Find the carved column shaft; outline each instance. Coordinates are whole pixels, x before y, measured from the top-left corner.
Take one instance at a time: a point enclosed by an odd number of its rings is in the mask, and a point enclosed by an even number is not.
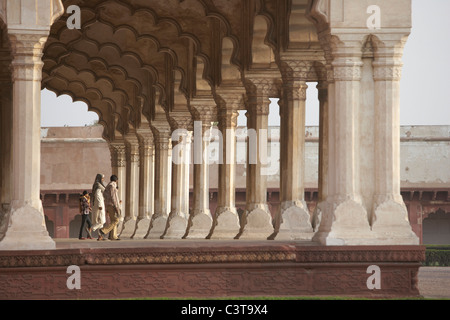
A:
[[[400,193],[400,86],[400,82],[402,66],[401,57],[395,57],[395,49],[391,51],[385,48],[384,52],[379,52],[373,64],[374,70],[375,92],[376,99],[375,100],[375,132],[376,130],[375,148],[381,152],[376,153],[375,163],[377,176],[383,179],[376,179],[375,188],[375,193],[381,197],[385,196],[390,197],[396,201],[403,202]]]
[[[125,136],[126,177],[126,181],[123,182],[126,190],[126,203],[124,215],[124,219],[120,233],[121,238],[132,237],[134,233],[139,209],[138,205],[139,203],[139,146],[137,138],[135,134],[130,134]]]
[[[172,169],[171,202],[171,210],[168,217],[165,231],[161,238],[181,239],[185,234],[188,222],[189,186],[189,181],[190,145],[190,136],[189,131],[192,121],[190,112],[177,112],[169,113],[168,118],[172,132],[171,138],[172,144]]]
[[[151,127],[154,135],[155,147],[155,162],[154,173],[155,177],[154,184],[154,212],[151,219],[151,223],[146,238],[154,239],[158,239],[163,235],[165,230],[166,230],[167,220],[170,210],[170,201],[171,191],[170,187],[171,183],[171,153],[170,128],[166,121],[165,122]],[[160,120],[159,122],[164,122]]]
[[[191,102],[192,106],[192,112],[194,120],[193,162],[193,208],[189,218],[188,228],[183,238],[196,239],[204,239],[208,234],[211,229],[212,223],[212,217],[209,206],[209,156],[208,151],[210,143],[212,122],[217,119],[216,105],[214,101]]]
[[[40,93],[42,76],[41,71],[44,63],[41,60],[43,47],[47,36],[31,34],[16,34],[10,35],[11,45],[13,49],[13,60],[11,64],[13,81],[13,121],[12,125],[13,135],[13,166],[12,165],[13,179],[12,199],[15,203],[14,206],[21,206],[27,204],[39,209],[40,174]]]
[[[218,207],[235,211],[235,195],[236,151],[236,134],[237,118],[239,114],[237,110],[229,109],[219,110],[219,129],[222,134],[222,148],[220,149],[219,158],[221,162],[219,165],[219,184]]]
[[[220,100],[218,113],[219,129],[222,135],[222,145],[220,149],[219,157],[218,198],[218,205],[211,230],[206,238],[234,238],[239,233],[240,227],[239,217],[235,205],[236,171],[236,133],[237,119],[239,114],[238,110],[243,108],[244,102],[244,89],[239,87],[226,89],[230,92],[220,95]]]
[[[171,150],[170,135],[169,130],[164,132],[160,132],[156,137],[155,142],[155,212],[152,218],[155,218],[161,215],[168,215],[169,211],[168,203],[167,198],[170,197],[169,179],[170,175],[170,161],[169,154]]]
[[[272,219],[267,203],[267,174],[266,170],[268,163],[268,119],[270,103],[270,96],[275,97],[277,93],[276,81],[279,77],[279,72],[272,74],[267,73],[265,77],[252,77],[248,74],[247,87],[247,95],[248,99],[247,118],[248,135],[247,140],[247,179],[246,202],[246,212],[241,219],[241,231],[238,237],[242,239],[267,239],[274,231]]]
[[[335,85],[335,110],[334,117],[335,127],[334,136],[336,145],[335,154],[336,171],[334,172],[340,176],[334,180],[335,186],[335,195],[337,203],[350,199],[360,203],[361,200],[358,187],[359,185],[359,162],[356,153],[356,148],[358,136],[357,129],[359,96],[362,62],[360,57],[354,56],[337,59],[333,62]]]
[[[153,135],[150,129],[137,129],[137,135],[139,143],[139,198],[138,215],[135,230],[132,236],[133,239],[140,239],[146,236],[150,226],[150,218],[154,211],[154,148]]]
[[[247,113],[247,128],[251,131],[251,135],[255,134],[257,137],[249,136],[247,148],[248,152],[247,171],[247,175],[249,178],[247,188],[247,210],[251,211],[257,207],[265,210],[267,199],[267,178],[265,172],[265,166],[267,162],[268,123],[269,107],[271,102],[268,88],[261,88],[257,88],[253,97],[250,97],[249,106]]]
[[[311,217],[304,198],[305,176],[305,117],[307,81],[308,76],[312,69],[313,62],[302,59],[302,57],[297,57],[294,61],[292,57],[282,63],[281,70],[283,77],[282,98],[280,102],[281,113],[280,140],[280,209],[275,222],[276,235],[277,239],[310,239],[312,235]]]
[[[139,193],[139,213],[138,217],[141,219],[145,218],[149,218],[153,213],[154,182],[154,143],[153,136],[150,131],[148,134],[139,134],[139,158],[140,162],[139,179],[139,186],[140,184]]]

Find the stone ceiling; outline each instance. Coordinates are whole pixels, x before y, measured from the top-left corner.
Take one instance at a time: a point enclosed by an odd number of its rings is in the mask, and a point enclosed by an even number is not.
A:
[[[44,50],[43,87],[60,94],[68,94],[74,99],[86,102],[90,110],[98,113],[101,124],[105,127],[104,136],[107,140],[112,141],[139,128],[146,127],[160,114],[193,114],[192,105],[197,100],[211,100],[218,103],[217,93],[224,88],[248,88],[246,80],[248,76],[264,75],[269,70],[279,74],[285,63],[285,57],[313,56],[317,61],[322,61],[323,56],[314,26],[306,17],[307,0],[152,0],[64,0],[64,6],[76,5],[81,7],[81,30],[67,28],[66,22],[71,14],[65,13],[52,27]],[[313,71],[311,78],[318,78]]]

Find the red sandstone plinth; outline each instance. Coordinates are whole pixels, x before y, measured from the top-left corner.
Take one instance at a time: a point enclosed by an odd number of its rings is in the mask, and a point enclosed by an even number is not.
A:
[[[71,299],[149,297],[203,297],[310,296],[350,296],[380,298],[385,297],[419,297],[417,272],[425,258],[425,249],[421,246],[344,246],[328,247],[297,242],[265,241],[147,241],[97,242],[91,241],[60,244],[61,249],[42,251],[0,251],[0,299]],[[68,289],[66,283],[69,275],[66,268],[72,264],[80,267],[81,289]],[[370,265],[378,265],[381,273],[381,289],[368,289],[366,280],[372,275],[366,271]],[[85,247],[73,248],[64,248],[78,245]]]

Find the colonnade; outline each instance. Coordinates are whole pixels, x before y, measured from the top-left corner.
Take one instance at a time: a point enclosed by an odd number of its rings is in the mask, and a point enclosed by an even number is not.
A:
[[[234,52],[233,41],[223,42],[221,52],[215,58],[222,57],[221,78],[214,87],[192,96],[179,109],[176,105],[164,106],[154,97],[156,106],[151,115],[140,119],[138,126],[130,126],[120,134],[113,134],[109,142],[113,172],[119,179],[122,214],[119,230],[122,238],[171,239],[240,239],[311,240],[322,245],[417,244],[419,240],[412,231],[400,192],[399,85],[403,47],[410,30],[408,16],[397,26],[397,16],[385,13],[386,28],[375,31],[366,28],[365,20],[351,18],[352,12],[366,12],[359,1],[353,1],[345,19],[337,14],[344,11],[325,1],[310,1],[306,12],[298,2],[292,10],[311,20],[318,33],[307,33],[316,38],[321,47],[287,46],[278,48],[275,59],[264,41],[266,33],[261,33],[261,51],[253,55],[253,63],[242,70],[231,64]],[[0,249],[54,248],[55,244],[46,231],[39,193],[40,183],[40,96],[44,46],[51,26],[64,10],[60,1],[47,0],[32,10],[20,10],[8,2],[7,8],[0,7],[0,18],[8,27],[3,29],[2,62],[10,65],[10,69],[2,72],[1,141],[1,192]],[[268,108],[270,96],[280,98],[280,210],[273,219],[267,209],[266,177],[264,173],[264,143],[248,144],[247,187],[247,202],[245,212],[240,220],[235,206],[236,150],[236,131],[238,110],[247,110],[248,127],[258,133],[268,129]],[[304,201],[305,107],[307,82],[318,82],[320,105],[320,129],[319,202],[317,211],[311,216]],[[208,201],[209,166],[206,161],[208,146],[208,131],[212,122],[216,122],[223,138],[218,171],[218,206],[216,212],[210,213]],[[191,150],[194,160],[193,185],[194,198],[193,208],[189,208],[189,168],[186,159],[191,158]],[[91,95],[102,96],[95,90],[88,90],[74,81],[70,88],[87,98]],[[103,119],[111,119],[104,125],[112,132],[119,126],[112,115],[103,115]],[[195,128],[207,138],[190,144],[190,134]],[[115,96],[106,85],[105,95]],[[377,0],[381,6],[392,2]],[[268,58],[258,60],[263,52]],[[256,162],[249,161],[256,154]]]

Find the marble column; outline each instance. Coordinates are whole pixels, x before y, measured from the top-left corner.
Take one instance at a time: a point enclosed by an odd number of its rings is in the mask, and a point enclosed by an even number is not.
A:
[[[189,212],[186,212],[186,204],[189,203],[189,180],[186,181],[186,171],[189,172],[188,142],[187,139],[190,138],[188,128],[192,122],[190,112],[186,115],[169,115],[172,132],[171,142],[172,140],[172,173],[171,210],[168,217],[166,228],[160,239],[180,239],[185,235],[188,223]]]
[[[275,236],[277,240],[306,239],[310,240],[313,235],[310,213],[304,199],[305,167],[305,110],[307,85],[305,76],[308,70],[312,67],[311,63],[296,61],[287,61],[285,66],[281,68],[283,76],[283,96],[281,101],[280,146],[280,211],[278,214],[275,225]],[[296,74],[293,70],[299,69],[301,74]]]
[[[362,41],[354,40],[350,36],[339,39],[333,37],[334,45],[332,49],[333,59],[331,64],[333,68],[334,86],[328,93],[335,95],[329,101],[329,147],[333,146],[329,151],[329,168],[328,173],[329,181],[328,200],[322,214],[322,220],[318,231],[312,239],[326,245],[351,245],[366,244],[374,237],[370,232],[367,212],[363,204],[360,189],[359,155],[358,150],[359,133],[358,128],[360,97],[360,86],[362,63],[361,53],[362,49]]]
[[[192,112],[194,119],[194,143],[193,150],[194,154],[193,159],[193,208],[189,218],[188,227],[183,238],[192,239],[205,239],[211,229],[213,221],[209,205],[209,158],[208,149],[210,144],[212,123],[217,117],[215,101],[207,101],[206,104],[199,102],[191,102],[192,108]]]
[[[139,144],[138,139],[135,133],[131,133],[126,135],[125,136],[126,169],[126,179],[125,183],[126,191],[126,199],[127,199],[122,227],[120,231],[120,238],[131,238],[134,233],[138,214],[139,196]]]
[[[117,176],[118,178],[119,198],[121,202],[120,204],[121,215],[119,219],[119,224],[117,228],[118,232],[122,229],[122,225],[124,220],[126,204],[127,200],[126,195],[126,165],[127,161],[126,156],[126,148],[125,143],[121,138],[109,143],[109,147],[111,156],[111,162],[112,174]],[[110,181],[109,177],[105,177],[105,184],[108,184]]]
[[[268,164],[268,119],[270,103],[270,93],[274,91],[273,79],[269,75],[266,77],[248,79],[247,86],[248,105],[247,118],[247,126],[249,134],[247,142],[247,175],[246,198],[246,211],[241,220],[241,231],[239,237],[241,239],[266,239],[273,234],[274,230],[271,214],[267,204],[267,177],[266,168]]]
[[[231,93],[220,97],[218,116],[219,124],[219,129],[222,135],[222,143],[219,156],[220,161],[219,165],[218,186],[218,206],[216,210],[211,230],[207,237],[209,239],[232,239],[237,236],[240,230],[240,222],[235,203],[236,171],[236,134],[237,118],[239,114],[238,110],[243,107],[243,91],[241,96],[236,88],[235,93]]]
[[[134,239],[143,239],[147,233],[150,226],[150,220],[154,210],[154,142],[153,135],[150,129],[147,129],[137,129],[137,134],[139,141],[139,159],[140,163],[139,174],[139,199],[138,214],[135,231],[132,237]]]
[[[12,104],[12,148],[11,203],[7,229],[0,243],[0,249],[55,249],[55,243],[50,237],[46,229],[42,203],[40,199],[40,107],[40,100],[42,69],[43,63],[41,59],[44,45],[47,38],[48,31],[27,32],[23,31],[8,30],[13,59],[11,65],[13,85]]]
[[[151,125],[155,141],[155,169],[154,173],[155,177],[154,188],[154,212],[152,216],[150,226],[147,234],[144,238],[153,239],[160,239],[166,228],[170,207],[170,198],[171,192],[170,188],[171,168],[171,155],[170,127],[166,120],[159,119],[158,121],[154,121]]]
[[[371,214],[371,227],[379,244],[419,244],[419,239],[412,230],[408,217],[408,213],[400,192],[400,82],[402,66],[401,59],[406,38],[403,34],[388,34],[374,39],[374,51],[373,72],[375,103],[374,107],[375,111],[374,121],[375,133],[375,151],[374,155],[375,175],[375,192],[373,202],[373,210]]]

